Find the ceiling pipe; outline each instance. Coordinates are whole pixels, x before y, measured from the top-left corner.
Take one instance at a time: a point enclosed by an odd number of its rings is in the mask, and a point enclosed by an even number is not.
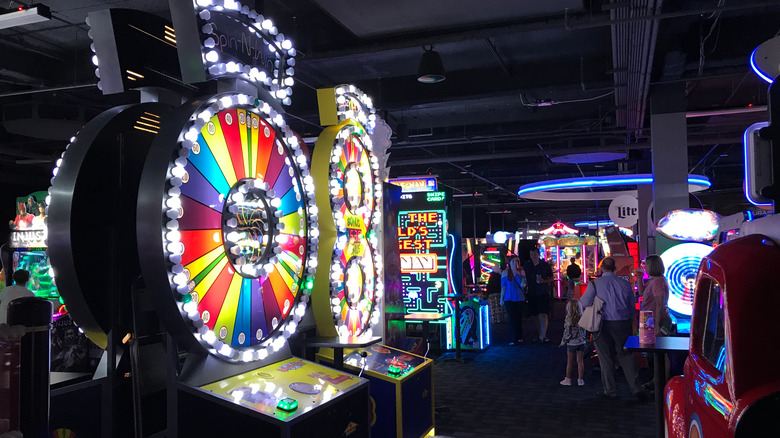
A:
[[[780,0],[770,0],[772,1],[752,2],[739,2],[729,5],[725,5],[718,7],[699,8],[663,13],[659,13],[652,16],[624,17],[615,20],[605,19],[593,19],[571,22],[568,7],[565,11],[564,16],[565,30],[571,30],[584,29],[607,26],[615,24],[628,23],[649,20],[657,20],[690,16],[704,14],[709,14],[715,12],[721,12],[780,5]]]
[[[76,85],[57,87],[36,89],[19,91],[0,94],[0,98],[28,95],[42,93],[69,90],[88,88],[93,88],[97,89],[96,83],[89,84]]]
[[[759,112],[766,112],[769,108],[765,105],[756,105],[756,106],[715,110],[710,110],[690,111],[686,112],[686,118],[693,118],[714,116],[718,116],[739,114]]]

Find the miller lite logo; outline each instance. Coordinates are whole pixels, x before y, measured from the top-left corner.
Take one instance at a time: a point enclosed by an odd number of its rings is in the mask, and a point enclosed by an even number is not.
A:
[[[637,223],[639,211],[637,199],[635,197],[627,195],[622,195],[613,199],[609,207],[609,217],[618,227],[630,227]]]

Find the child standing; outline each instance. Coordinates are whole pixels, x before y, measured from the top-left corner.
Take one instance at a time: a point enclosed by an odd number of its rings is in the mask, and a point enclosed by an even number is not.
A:
[[[567,387],[572,385],[572,376],[574,360],[576,355],[578,370],[578,375],[577,386],[584,386],[584,363],[583,359],[586,348],[586,342],[585,338],[586,334],[585,330],[578,325],[578,323],[582,315],[582,309],[578,300],[574,299],[570,299],[567,304],[567,312],[564,325],[564,333],[560,344],[561,348],[565,345],[567,349],[567,361],[566,376],[559,384]]]

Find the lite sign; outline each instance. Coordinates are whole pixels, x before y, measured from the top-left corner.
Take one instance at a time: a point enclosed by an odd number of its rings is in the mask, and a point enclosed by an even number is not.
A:
[[[610,219],[617,225],[621,227],[631,227],[638,222],[638,203],[635,197],[627,195],[622,195],[613,199],[613,200],[610,204],[608,211]]]

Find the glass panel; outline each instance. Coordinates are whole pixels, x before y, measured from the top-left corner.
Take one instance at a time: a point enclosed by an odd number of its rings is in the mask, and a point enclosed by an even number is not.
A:
[[[723,372],[725,368],[725,337],[724,320],[723,297],[719,283],[711,282],[707,291],[708,297],[707,313],[705,321],[702,352],[704,357],[717,369]]]

